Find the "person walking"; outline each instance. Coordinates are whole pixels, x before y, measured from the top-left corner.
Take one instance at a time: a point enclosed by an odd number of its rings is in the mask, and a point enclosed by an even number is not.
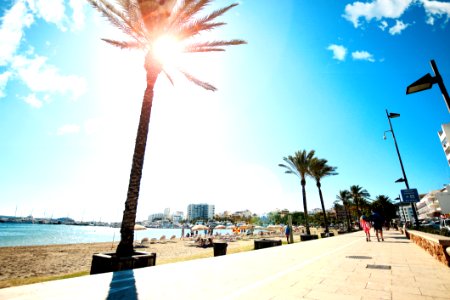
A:
[[[289,225],[286,225],[285,231],[285,235],[287,239],[287,243],[289,244],[289,239],[291,230]]]
[[[384,241],[382,227],[384,222],[384,218],[377,212],[376,211],[372,211],[372,214],[370,218],[373,224],[373,227],[375,231],[378,242],[381,240]]]
[[[360,223],[361,227],[364,231],[366,235],[366,242],[371,241],[370,236],[370,227],[371,229],[370,223],[368,219],[365,215],[362,215],[360,219]]]

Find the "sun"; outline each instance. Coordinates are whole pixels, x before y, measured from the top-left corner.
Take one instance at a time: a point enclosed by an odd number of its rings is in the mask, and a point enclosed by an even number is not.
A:
[[[169,35],[165,35],[158,38],[153,44],[152,50],[155,58],[164,66],[172,66],[176,64],[179,60],[183,51],[183,47],[181,42],[174,37]]]

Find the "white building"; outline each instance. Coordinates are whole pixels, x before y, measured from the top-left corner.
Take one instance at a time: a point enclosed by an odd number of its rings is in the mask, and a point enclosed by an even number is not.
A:
[[[447,161],[450,167],[450,146],[449,142],[447,138],[450,137],[450,123],[446,123],[448,124],[441,124],[442,130],[438,132],[438,135],[444,152],[446,156]]]
[[[164,212],[165,219],[170,219],[170,208],[166,208],[165,207]]]
[[[184,221],[184,213],[181,211],[177,211],[173,213],[172,218],[173,223],[175,224],[180,223],[183,219]]]
[[[149,222],[153,222],[155,220],[163,220],[165,219],[165,215],[162,213],[157,213],[149,215],[148,220]]]
[[[195,219],[201,219],[207,221],[214,218],[215,211],[215,207],[214,205],[202,204],[189,204],[187,210],[187,221],[191,221]]]
[[[423,197],[417,204],[417,211],[419,220],[430,219],[428,218],[438,217],[442,214],[450,214],[450,186],[445,186],[447,187],[440,190],[435,190],[430,192]]]

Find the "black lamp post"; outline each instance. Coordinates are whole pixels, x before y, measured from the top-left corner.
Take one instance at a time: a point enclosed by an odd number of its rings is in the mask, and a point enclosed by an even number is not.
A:
[[[397,153],[401,168],[403,177],[395,181],[396,183],[403,182],[405,183],[407,189],[410,190],[409,185],[401,157],[396,139],[394,131],[392,126],[391,119],[394,118],[400,117],[400,114],[394,113],[388,113],[388,111],[386,108],[386,115],[388,119],[390,127],[390,130],[386,131],[384,132],[386,132],[390,131],[393,137],[394,142]],[[416,226],[420,225],[419,224],[417,214],[414,203],[411,203],[411,206],[415,220]],[[386,137],[384,134],[384,139],[386,139]]]
[[[434,77],[429,73],[428,73],[418,80],[413,83],[407,87],[406,92],[407,95],[413,93],[423,91],[431,88],[433,84],[437,83],[440,89],[443,96],[445,102],[450,113],[450,98],[441,76],[437,68],[437,66],[434,60],[430,60],[431,67],[435,75]]]

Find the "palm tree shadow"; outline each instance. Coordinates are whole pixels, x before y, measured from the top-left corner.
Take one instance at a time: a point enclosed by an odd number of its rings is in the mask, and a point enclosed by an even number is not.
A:
[[[136,300],[138,299],[135,279],[133,270],[127,270],[123,271],[114,272],[110,285],[108,293],[107,300],[121,299]]]

